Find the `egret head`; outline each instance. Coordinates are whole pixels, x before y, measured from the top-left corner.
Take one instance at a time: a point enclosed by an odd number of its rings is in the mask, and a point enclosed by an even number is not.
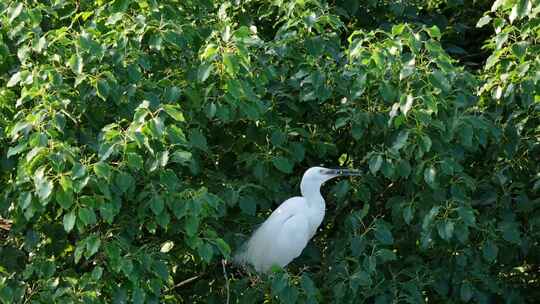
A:
[[[301,190],[303,191],[308,187],[320,187],[324,183],[329,180],[336,177],[344,176],[348,176],[361,175],[360,171],[355,169],[335,168],[311,167],[304,173],[301,184]]]

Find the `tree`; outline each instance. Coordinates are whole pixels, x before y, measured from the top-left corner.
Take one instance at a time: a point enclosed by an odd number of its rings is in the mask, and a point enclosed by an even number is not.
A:
[[[538,156],[540,150],[538,61],[539,5],[527,0],[463,3],[459,1],[400,2],[348,1],[131,1],[127,0],[42,3],[10,0],[0,4],[0,183],[0,217],[13,223],[0,248],[0,302],[83,302],[190,303],[317,302],[355,303],[434,302],[536,302],[538,295],[540,174]],[[306,167],[322,164],[363,168],[364,178],[336,182],[324,189],[329,205],[323,227],[301,256],[286,269],[254,279],[223,263],[277,204],[297,193],[299,180]]]

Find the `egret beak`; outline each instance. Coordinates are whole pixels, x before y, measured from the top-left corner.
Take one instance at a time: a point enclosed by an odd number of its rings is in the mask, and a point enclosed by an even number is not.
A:
[[[362,175],[362,172],[360,170],[356,169],[346,169],[336,168],[338,169],[333,169],[329,170],[328,174],[330,174],[338,176],[357,176]]]

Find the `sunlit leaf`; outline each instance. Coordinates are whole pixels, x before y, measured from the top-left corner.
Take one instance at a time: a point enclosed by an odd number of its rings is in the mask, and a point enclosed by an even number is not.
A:
[[[76,216],[74,212],[68,212],[70,213],[66,213],[63,218],[63,225],[64,229],[66,232],[70,232],[73,228],[75,224],[76,218]]]

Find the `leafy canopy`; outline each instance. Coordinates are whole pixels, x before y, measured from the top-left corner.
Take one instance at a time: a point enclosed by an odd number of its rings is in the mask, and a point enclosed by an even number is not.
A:
[[[295,303],[497,302],[532,303],[539,299],[540,181],[540,117],[539,4],[530,0],[464,1],[220,1],[51,1],[1,1],[0,7],[0,219],[12,222],[11,230],[0,233],[0,302],[135,303],[230,303],[276,302]],[[298,193],[299,177],[307,167],[322,164],[363,168],[363,178],[337,181],[324,189],[328,204],[324,225],[300,257],[286,269],[254,280],[222,262],[281,201]]]

